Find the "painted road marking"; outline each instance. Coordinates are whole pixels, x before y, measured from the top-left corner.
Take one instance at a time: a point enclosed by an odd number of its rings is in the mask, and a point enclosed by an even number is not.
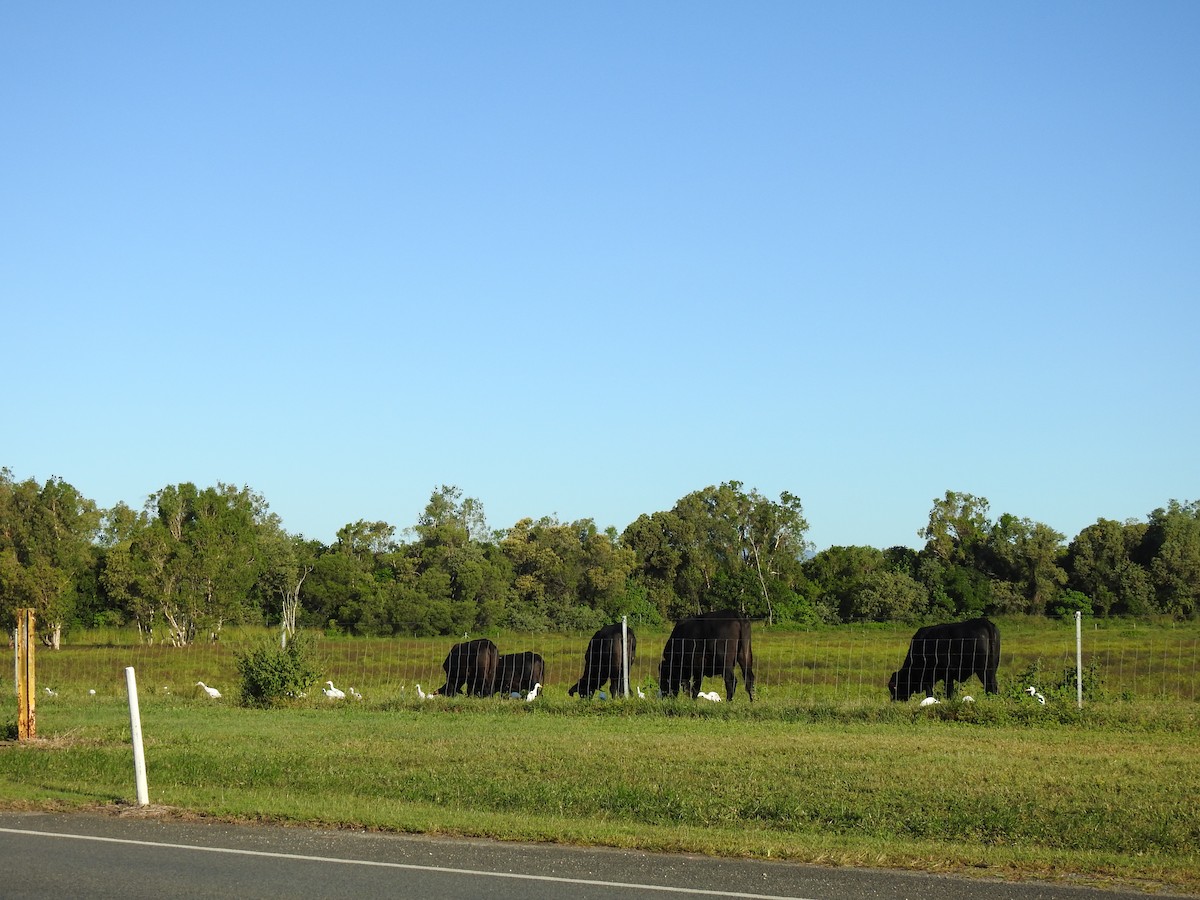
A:
[[[741,900],[812,900],[808,898],[647,884],[620,882],[520,873],[509,873],[415,864],[297,854],[127,839],[68,833],[60,833],[0,827],[0,833],[79,840],[159,848],[186,850],[235,855],[399,869],[406,870],[547,882],[666,892],[688,895],[726,897]]]

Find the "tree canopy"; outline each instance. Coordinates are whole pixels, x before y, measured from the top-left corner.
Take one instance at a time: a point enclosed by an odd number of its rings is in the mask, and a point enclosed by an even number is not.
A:
[[[787,491],[774,500],[733,480],[688,493],[667,510],[644,513],[619,533],[589,520],[522,519],[504,529],[489,529],[482,503],[455,486],[438,486],[412,526],[361,520],[343,525],[330,545],[289,534],[262,496],[248,487],[169,484],[148,497],[139,511],[123,503],[104,511],[62,478],[16,481],[8,468],[0,469],[0,610],[11,619],[17,607],[35,608],[44,642],[54,647],[66,627],[135,624],[145,640],[179,645],[218,637],[228,623],[266,624],[279,628],[284,645],[299,626],[363,634],[457,635],[497,629],[589,631],[627,615],[633,623],[658,624],[717,608],[733,607],[765,623],[916,622],[992,613],[1054,614],[1081,605],[1100,615],[1196,616],[1200,607],[1200,503],[1171,500],[1141,522],[1099,519],[1069,541],[1051,526],[1009,513],[992,518],[987,498],[951,491],[933,500],[920,548],[831,547],[813,554],[800,497]]]

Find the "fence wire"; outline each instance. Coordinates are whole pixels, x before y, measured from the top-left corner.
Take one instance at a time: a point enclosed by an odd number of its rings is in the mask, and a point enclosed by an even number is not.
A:
[[[848,627],[809,632],[773,630],[755,626],[752,638],[755,702],[795,702],[841,700],[888,702],[890,673],[901,669],[912,640],[911,630]],[[58,651],[37,648],[38,689],[47,700],[60,694],[96,698],[124,691],[124,667],[136,668],[140,692],[165,697],[202,697],[197,682],[216,687],[232,700],[237,692],[235,653],[261,639],[263,634],[231,632],[221,642],[198,642],[182,648],[137,643],[136,634],[112,636],[104,642],[68,644]],[[1192,701],[1199,699],[1197,668],[1200,657],[1200,637],[1195,630],[1126,626],[1083,631],[1084,699]],[[379,702],[403,700],[434,692],[448,681],[443,664],[456,641],[448,638],[322,638],[316,642],[322,677],[349,695]],[[1031,626],[1003,628],[997,675],[1001,694],[1015,694],[1029,687],[1073,695],[1076,665],[1074,630]],[[569,688],[594,681],[593,689],[579,692],[597,701],[624,694],[588,649],[590,635],[507,634],[493,638],[499,654],[536,653],[542,663],[540,696],[566,698]],[[667,642],[666,632],[637,633],[637,646],[629,665],[630,696],[638,701],[659,697],[659,668]],[[722,676],[704,675],[700,689],[727,699]],[[736,665],[734,702],[746,702],[744,672]],[[984,687],[976,677],[966,677],[958,692],[982,695]],[[504,699],[526,694],[532,682],[501,692]],[[12,667],[6,673],[8,696],[16,690]],[[310,690],[310,700],[324,702],[319,683]],[[614,658],[613,646],[601,647],[600,657]],[[700,653],[697,647],[687,647],[686,656]],[[685,682],[680,696],[691,696]]]

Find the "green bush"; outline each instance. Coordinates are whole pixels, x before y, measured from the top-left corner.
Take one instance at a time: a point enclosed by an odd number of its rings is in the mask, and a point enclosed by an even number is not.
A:
[[[317,679],[321,671],[318,663],[315,640],[305,632],[297,632],[284,648],[273,639],[265,639],[246,650],[235,653],[235,663],[239,678],[240,701],[245,706],[266,707],[301,696]]]

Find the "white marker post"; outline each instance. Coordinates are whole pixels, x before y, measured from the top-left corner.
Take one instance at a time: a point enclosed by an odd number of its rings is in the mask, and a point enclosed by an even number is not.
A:
[[[622,680],[624,687],[624,698],[628,699],[630,695],[629,682],[630,667],[629,666],[629,649],[627,616],[622,616]]]
[[[130,713],[131,731],[134,758],[137,799],[138,805],[142,807],[149,805],[147,777],[140,718],[140,712],[137,692],[135,671],[133,667],[126,667],[125,672]]]

